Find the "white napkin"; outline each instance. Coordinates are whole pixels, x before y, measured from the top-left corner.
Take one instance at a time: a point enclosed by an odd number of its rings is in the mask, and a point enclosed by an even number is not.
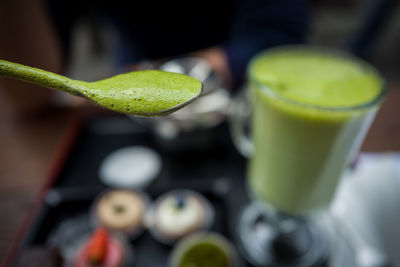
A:
[[[358,236],[369,246],[388,258],[390,263],[395,266],[400,266],[400,153],[366,153],[362,153],[355,169],[346,172],[331,207],[331,212],[347,222],[352,230],[357,231]]]

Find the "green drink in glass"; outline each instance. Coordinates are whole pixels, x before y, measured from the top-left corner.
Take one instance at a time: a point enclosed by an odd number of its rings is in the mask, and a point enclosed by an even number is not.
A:
[[[251,196],[260,203],[269,223],[274,229],[274,234],[270,236],[270,243],[279,242],[285,234],[285,240],[293,240],[293,244],[285,244],[293,249],[293,257],[300,257],[304,256],[296,243],[299,235],[309,235],[311,241],[305,247],[313,247],[312,240],[317,238],[309,226],[309,215],[326,210],[333,197],[343,171],[357,153],[373,119],[385,95],[385,88],[382,78],[372,66],[350,55],[340,52],[302,46],[291,46],[271,49],[254,57],[249,65],[248,72],[249,79],[248,88],[252,101],[251,138],[254,150],[249,159],[247,179]],[[241,131],[234,133],[235,140],[241,140]],[[300,260],[291,266],[303,266],[304,261]],[[277,261],[276,257],[266,261],[269,263]],[[287,229],[282,229],[283,225],[292,225]]]
[[[382,80],[374,69],[356,59],[326,52],[295,49],[293,50],[279,50],[261,54],[252,61],[249,68],[250,84],[254,100],[253,133],[253,141],[256,147],[255,152],[251,158],[248,176],[251,190],[258,199],[268,202],[281,211],[292,214],[305,214],[328,206],[333,196],[340,177],[343,170],[358,150],[382,99]]]

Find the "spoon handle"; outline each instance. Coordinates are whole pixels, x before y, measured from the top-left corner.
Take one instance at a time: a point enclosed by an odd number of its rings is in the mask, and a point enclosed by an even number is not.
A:
[[[3,76],[14,78],[46,87],[57,90],[60,90],[71,94],[80,96],[84,95],[89,90],[81,84],[74,80],[67,78],[67,77],[50,72],[40,69],[24,65],[3,60],[0,59],[0,75]]]

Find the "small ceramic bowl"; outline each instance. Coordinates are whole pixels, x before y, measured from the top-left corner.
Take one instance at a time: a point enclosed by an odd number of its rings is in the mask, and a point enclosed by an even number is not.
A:
[[[146,214],[146,225],[155,239],[162,243],[170,245],[190,234],[195,232],[208,230],[214,222],[214,209],[210,202],[203,196],[191,190],[181,189],[177,189],[166,193],[157,198],[155,202],[151,206]]]
[[[95,201],[91,212],[93,221],[95,226],[103,226],[113,233],[125,236],[132,240],[139,235],[144,229],[144,216],[149,204],[149,197],[143,192],[137,190],[113,189],[101,194]]]

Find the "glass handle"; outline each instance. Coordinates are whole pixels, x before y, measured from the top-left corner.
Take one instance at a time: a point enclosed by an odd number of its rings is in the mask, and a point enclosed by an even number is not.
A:
[[[240,153],[245,157],[249,157],[253,154],[254,150],[254,146],[250,137],[251,116],[252,110],[251,103],[250,92],[247,88],[243,88],[233,99],[229,119],[231,136],[234,144]]]

